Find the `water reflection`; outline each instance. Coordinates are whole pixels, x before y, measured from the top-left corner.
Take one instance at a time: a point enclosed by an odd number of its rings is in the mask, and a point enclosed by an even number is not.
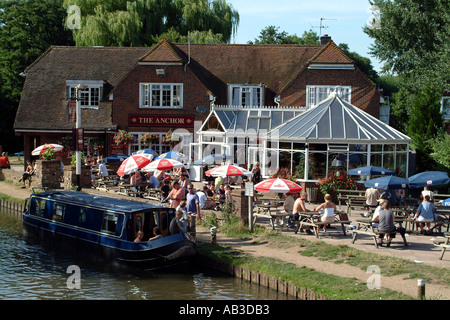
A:
[[[246,281],[208,270],[181,273],[155,273],[131,271],[127,269],[108,268],[104,264],[87,259],[80,253],[48,250],[39,245],[24,240],[21,219],[10,215],[6,212],[0,212],[0,241],[2,245],[0,251],[0,300],[11,299],[53,299],[82,300],[86,299],[139,300],[161,299],[170,300],[204,300],[215,299],[226,300],[236,299],[240,300],[265,299],[287,299],[288,297],[273,290],[261,287]],[[67,273],[67,268],[72,265],[79,266],[81,274],[81,289],[68,289],[67,282],[72,273]]]

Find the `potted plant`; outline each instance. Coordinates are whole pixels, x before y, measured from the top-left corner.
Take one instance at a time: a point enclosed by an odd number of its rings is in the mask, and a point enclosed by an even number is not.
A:
[[[139,141],[143,144],[149,146],[152,144],[159,144],[159,135],[150,133],[145,133],[147,134],[144,134],[139,137]]]
[[[115,134],[113,138],[115,143],[118,145],[125,146],[133,142],[133,138],[131,134],[130,134],[125,130],[119,130],[117,134]]]
[[[42,157],[43,159],[48,161],[49,160],[54,160],[55,158],[55,154],[56,154],[54,150],[55,149],[50,148],[46,148],[44,152],[42,153]]]

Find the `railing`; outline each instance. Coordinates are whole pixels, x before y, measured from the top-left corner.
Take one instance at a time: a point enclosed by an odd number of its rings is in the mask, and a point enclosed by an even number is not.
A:
[[[254,110],[273,110],[292,111],[306,111],[308,108],[305,106],[277,106],[279,105],[271,106],[252,106],[230,105],[213,105],[213,109],[217,110],[221,109],[234,110],[247,110],[245,109]]]

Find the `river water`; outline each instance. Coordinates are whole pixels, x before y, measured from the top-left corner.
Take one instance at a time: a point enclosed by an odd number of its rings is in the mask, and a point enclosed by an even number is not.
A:
[[[210,299],[221,300],[265,300],[285,300],[290,298],[274,290],[220,273],[209,270],[195,271],[184,273],[152,273],[110,268],[102,264],[97,263],[69,252],[59,252],[29,242],[22,236],[22,219],[0,210],[0,300],[10,299],[21,300],[78,300],[91,299],[136,300],[206,300]]]

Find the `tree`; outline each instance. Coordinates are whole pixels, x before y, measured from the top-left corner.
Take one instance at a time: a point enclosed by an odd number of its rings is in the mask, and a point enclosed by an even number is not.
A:
[[[443,126],[442,116],[440,112],[440,100],[441,98],[437,84],[430,82],[419,92],[414,99],[408,124],[406,128],[406,132],[412,139],[411,146],[416,149],[420,156],[417,162],[417,166],[419,170],[424,170],[429,169],[432,164],[428,155],[432,152],[432,148],[430,142],[442,128]]]
[[[14,136],[13,125],[25,78],[21,74],[30,65],[45,51],[52,45],[73,45],[71,33],[64,29],[63,23],[66,13],[62,6],[62,0],[0,0],[0,114],[0,145],[3,145],[4,149],[21,148]]]
[[[248,41],[249,44],[293,44],[312,45],[316,45],[320,44],[319,37],[316,32],[310,29],[308,32],[306,30],[300,38],[296,34],[290,35],[286,31],[279,32],[279,27],[274,26],[270,25],[265,28],[261,31],[259,36],[253,41]]]
[[[366,76],[375,84],[378,82],[378,74],[374,68],[370,59],[366,57],[364,57],[353,51],[350,51],[348,44],[344,43],[340,43],[338,46],[346,55],[350,57]]]
[[[151,46],[164,34],[174,39],[182,39],[187,36],[189,32],[197,31],[197,41],[205,39],[210,42],[213,37],[216,41],[220,38],[222,42],[229,42],[231,38],[236,32],[239,21],[239,14],[224,0],[216,0],[212,1],[204,0],[136,0],[132,1],[118,0],[64,0],[64,7],[67,8],[73,4],[81,8],[81,23],[79,29],[72,29],[75,41],[78,46]],[[212,36],[220,33],[221,37]],[[199,37],[198,33],[204,33]]]
[[[429,156],[446,169],[444,170],[450,171],[450,135],[442,129],[436,137],[430,141],[432,152]]]

